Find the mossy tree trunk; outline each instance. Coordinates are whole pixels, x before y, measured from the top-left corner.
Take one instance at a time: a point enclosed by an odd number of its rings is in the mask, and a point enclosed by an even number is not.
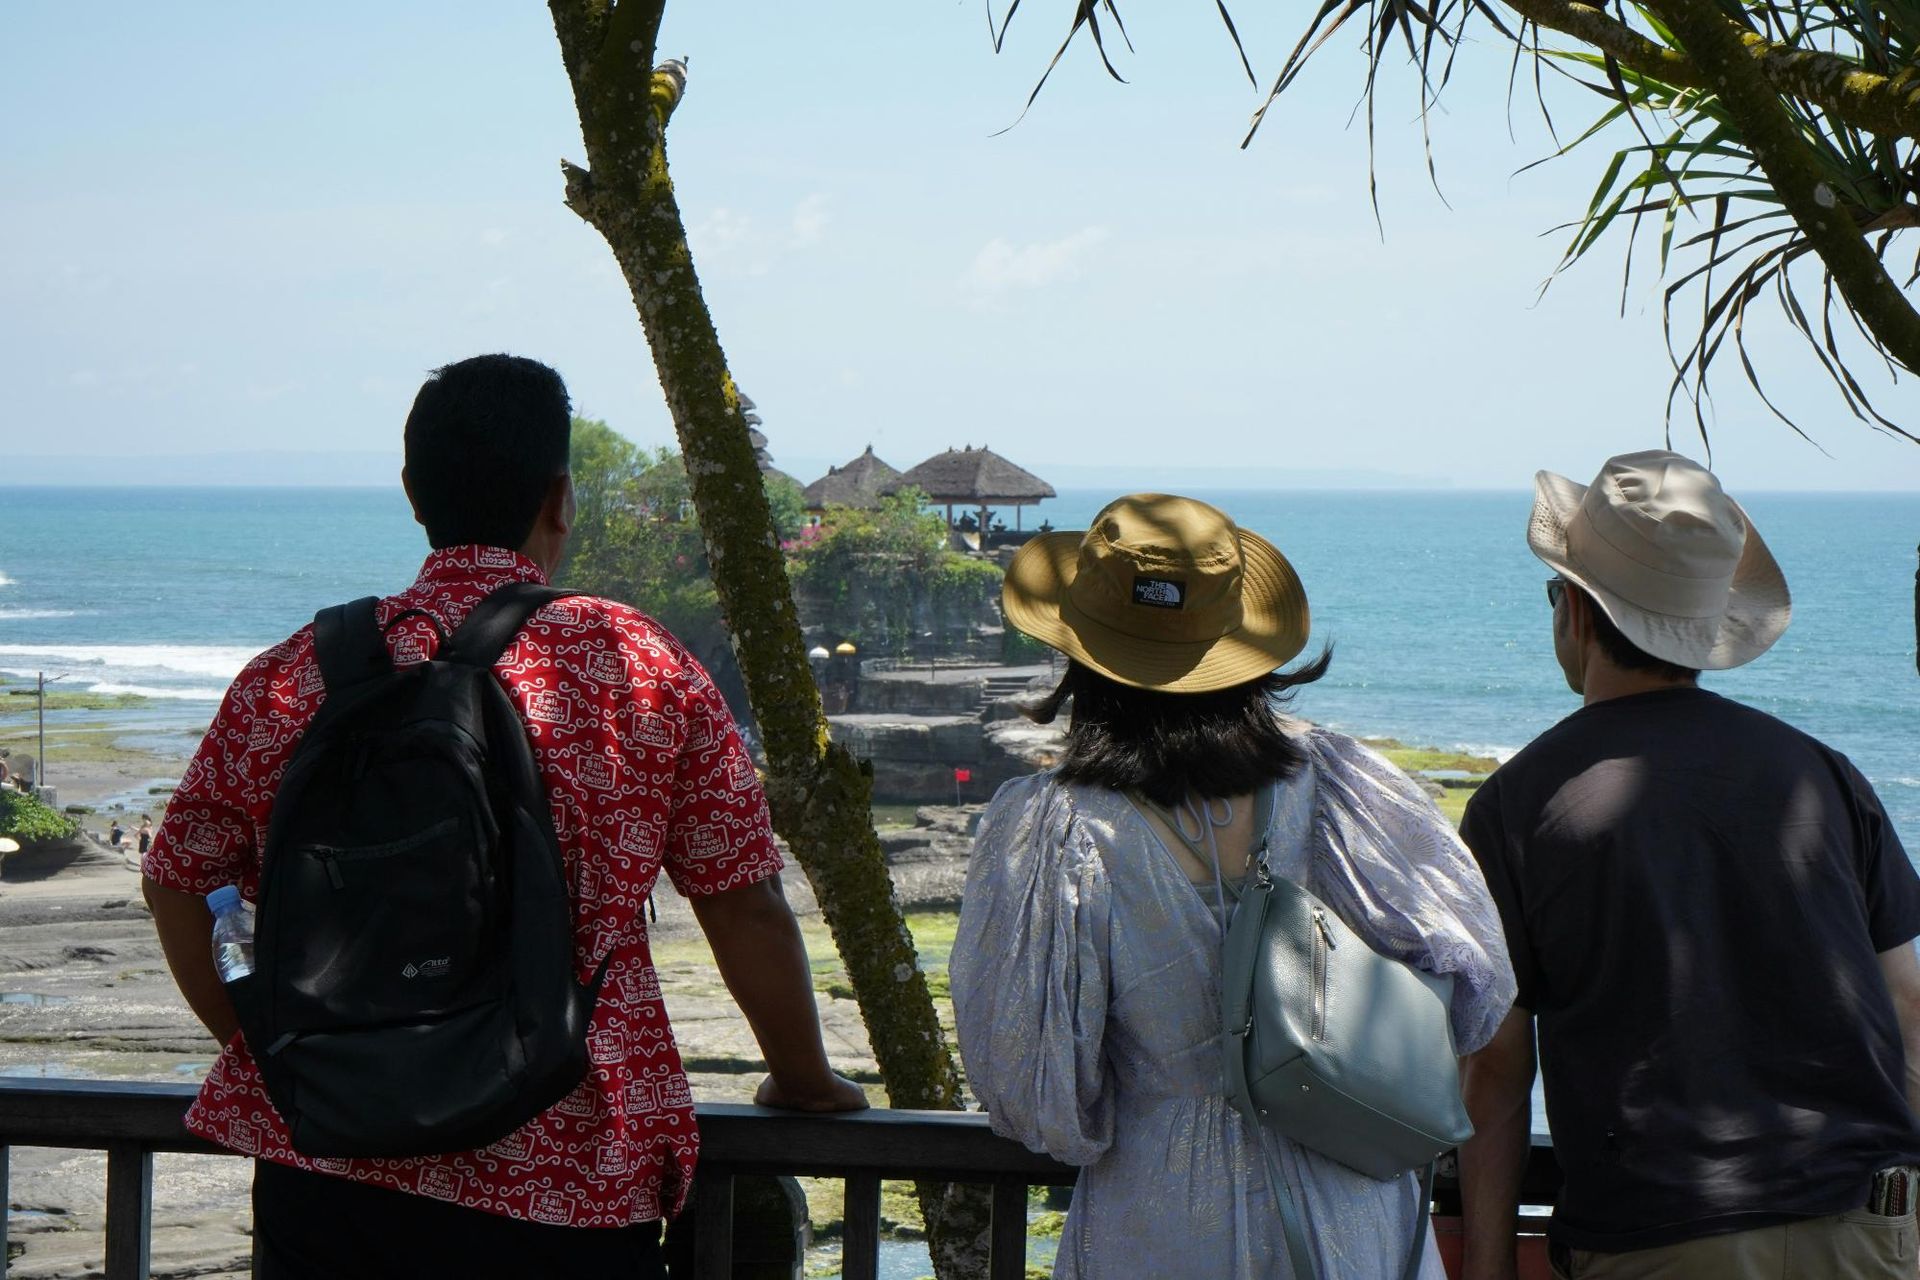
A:
[[[873,829],[870,810],[871,775],[846,749],[831,744],[766,498],[735,388],[697,278],[667,164],[665,128],[685,89],[685,66],[652,61],[665,0],[549,0],[578,109],[589,167],[564,164],[567,204],[607,240],[630,287],[673,419],[722,612],[728,622],[769,762],[767,789],[775,824],[809,877],[848,973],[893,1106],[953,1110],[961,1105],[959,1079]],[[984,1194],[925,1184],[920,1190],[937,1272],[946,1280],[985,1274],[988,1204]]]

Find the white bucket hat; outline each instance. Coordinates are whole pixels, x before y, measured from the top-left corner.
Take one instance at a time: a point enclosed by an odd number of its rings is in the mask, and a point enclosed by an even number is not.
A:
[[[1539,471],[1527,539],[1534,553],[1561,576],[1584,590],[1632,643],[1651,656],[1701,671],[1734,668],[1758,658],[1784,633],[1791,615],[1790,594],[1780,569],[1746,515],[1707,469],[1675,452],[1648,451],[1609,458],[1592,485],[1582,486],[1551,472]]]

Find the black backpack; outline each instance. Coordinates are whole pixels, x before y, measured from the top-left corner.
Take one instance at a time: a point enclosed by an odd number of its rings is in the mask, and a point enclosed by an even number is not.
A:
[[[484,599],[451,637],[423,610],[399,615],[429,618],[442,640],[434,659],[394,667],[370,597],[324,610],[315,618],[315,650],[327,695],[294,752],[274,801],[262,862],[253,974],[229,986],[249,1046],[297,1151],[312,1156],[398,1157],[472,1150],[500,1139],[571,1092],[586,1075],[586,1029],[607,964],[584,987],[574,978],[572,912],[558,841],[525,726],[492,667],[533,610],[567,592],[520,582]]]

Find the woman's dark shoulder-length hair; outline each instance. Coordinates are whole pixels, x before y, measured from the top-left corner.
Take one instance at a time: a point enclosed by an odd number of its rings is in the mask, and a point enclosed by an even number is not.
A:
[[[1071,660],[1055,691],[1027,714],[1037,723],[1051,723],[1070,702],[1071,719],[1064,756],[1056,771],[1063,780],[1141,793],[1157,803],[1171,807],[1184,796],[1217,797],[1248,794],[1269,783],[1291,777],[1306,761],[1304,748],[1279,714],[1295,689],[1320,679],[1331,665],[1331,645],[1313,661],[1292,672],[1276,672],[1229,688],[1198,694],[1167,693],[1124,685]]]

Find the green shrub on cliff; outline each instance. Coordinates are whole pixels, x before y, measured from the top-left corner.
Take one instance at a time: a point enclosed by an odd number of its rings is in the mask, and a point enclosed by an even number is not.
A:
[[[692,514],[690,485],[680,454],[671,448],[646,449],[623,437],[602,421],[577,417],[572,422],[570,467],[575,487],[576,517],[566,556],[555,576],[555,584],[631,604],[664,625],[705,665],[742,724],[752,719],[711,578],[703,538]],[[769,497],[786,529],[797,530],[804,502],[793,482],[777,476],[767,478]]]
[[[77,834],[78,826],[69,818],[53,810],[31,795],[5,787],[0,787],[0,836],[11,837],[24,845],[44,841],[68,839]]]
[[[943,649],[966,637],[974,622],[995,620],[991,602],[996,601],[1003,575],[996,565],[948,550],[946,524],[940,515],[923,509],[924,495],[911,488],[883,498],[873,510],[838,507],[829,509],[816,536],[804,538],[792,549],[791,570],[804,621],[833,635],[852,637],[868,655],[917,653],[929,632]]]

